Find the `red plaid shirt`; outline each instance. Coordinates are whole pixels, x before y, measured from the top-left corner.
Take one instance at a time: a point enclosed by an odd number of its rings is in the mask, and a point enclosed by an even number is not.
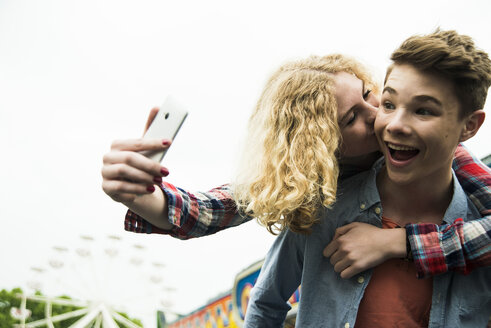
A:
[[[432,224],[415,224],[406,226],[407,232],[418,273],[418,277],[430,276],[451,270],[468,273],[476,266],[491,265],[491,217],[485,217],[491,214],[491,170],[467,151],[463,146],[459,145],[453,165],[455,172],[463,188],[481,213],[484,218],[480,220],[465,223],[457,218],[454,224],[439,226]],[[186,239],[210,235],[224,229],[238,225],[251,220],[250,217],[239,215],[229,185],[223,185],[206,192],[192,193],[165,182],[160,185],[168,200],[169,221],[174,227],[170,230],[163,230],[153,225],[132,211],[127,212],[125,220],[125,230],[140,233],[152,233],[167,234],[180,239]]]

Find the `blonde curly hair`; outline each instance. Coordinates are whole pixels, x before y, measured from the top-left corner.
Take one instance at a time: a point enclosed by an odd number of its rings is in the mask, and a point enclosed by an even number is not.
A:
[[[345,72],[353,74],[363,81],[369,88],[377,89],[368,71],[357,61],[340,53],[321,57],[314,56],[301,60],[286,63],[277,70],[268,81],[249,121],[247,138],[237,179],[233,186],[234,197],[240,213],[254,217],[272,233],[274,234],[287,228],[295,232],[310,233],[312,225],[318,222],[317,212],[321,206],[329,207],[335,202],[339,169],[337,158],[337,151],[341,141],[341,135],[337,120],[337,106],[334,90],[334,73]]]

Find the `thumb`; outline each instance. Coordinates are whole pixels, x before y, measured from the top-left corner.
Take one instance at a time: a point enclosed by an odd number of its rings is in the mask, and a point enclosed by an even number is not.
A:
[[[159,108],[157,107],[153,107],[155,108],[152,108],[147,119],[147,121],[144,129],[144,133],[146,132],[155,118],[159,110]]]
[[[352,223],[345,225],[341,227],[337,228],[335,234],[333,238],[334,240],[338,238],[342,235],[346,234],[347,232],[353,228],[354,224],[355,223]]]

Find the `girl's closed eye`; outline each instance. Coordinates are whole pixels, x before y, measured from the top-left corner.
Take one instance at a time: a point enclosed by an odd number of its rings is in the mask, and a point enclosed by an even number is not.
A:
[[[346,124],[348,126],[353,124],[356,119],[357,115],[358,114],[354,111],[353,110],[352,114]]]

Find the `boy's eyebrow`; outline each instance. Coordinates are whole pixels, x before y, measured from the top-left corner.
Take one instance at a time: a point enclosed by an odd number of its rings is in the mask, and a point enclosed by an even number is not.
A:
[[[442,106],[441,100],[440,102],[437,98],[427,95],[421,95],[419,96],[415,96],[414,99],[415,100],[419,102],[432,102],[435,104],[439,106]]]
[[[393,94],[397,94],[397,91],[390,87],[386,86],[386,88],[385,86],[382,93],[389,92],[387,93]]]
[[[437,105],[439,106],[443,106],[442,105],[441,101],[436,98],[432,96],[426,95],[421,95],[417,96],[414,96],[413,99],[414,100],[418,102],[432,102]],[[397,95],[398,94],[396,90],[388,86],[387,86],[383,88],[383,93],[387,92],[391,94]]]

